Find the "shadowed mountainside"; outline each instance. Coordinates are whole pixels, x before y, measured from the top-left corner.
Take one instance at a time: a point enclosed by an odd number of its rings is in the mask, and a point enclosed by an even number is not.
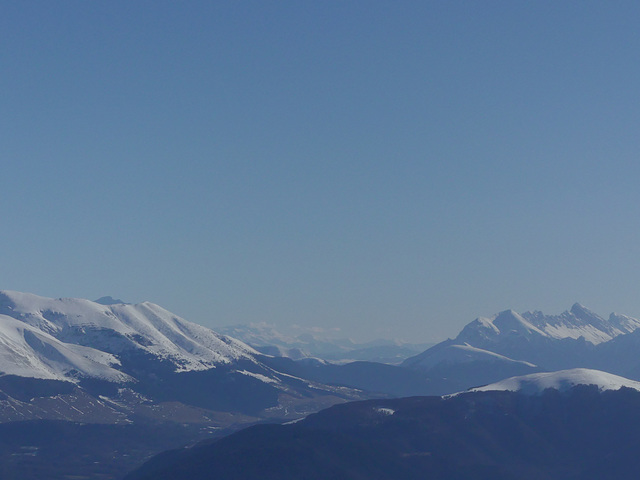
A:
[[[260,478],[267,480],[301,478],[310,480],[331,478],[341,480],[374,479],[501,480],[567,480],[636,479],[640,461],[635,448],[640,442],[640,392],[630,389],[600,392],[596,386],[578,386],[564,393],[549,389],[537,397],[511,392],[488,392],[468,393],[448,398],[425,397],[357,402],[335,406],[294,424],[254,426],[220,440],[206,442],[189,449],[164,453],[127,476],[126,480],[166,480],[179,478],[241,480]]]

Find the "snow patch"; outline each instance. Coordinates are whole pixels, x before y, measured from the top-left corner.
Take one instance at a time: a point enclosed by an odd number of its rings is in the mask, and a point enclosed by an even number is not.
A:
[[[295,424],[305,419],[307,417],[303,417],[299,418],[283,423],[283,425],[290,425]]]
[[[244,375],[253,377],[265,383],[279,383],[279,381],[275,379],[265,376],[265,375],[252,372],[246,370],[242,370],[242,371],[239,370],[236,372]]]
[[[384,415],[392,415],[396,412],[393,409],[384,407],[378,407],[374,409],[377,412]]]

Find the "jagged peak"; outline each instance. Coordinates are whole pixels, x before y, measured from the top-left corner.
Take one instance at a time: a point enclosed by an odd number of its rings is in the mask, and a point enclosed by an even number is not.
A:
[[[581,337],[592,344],[596,344],[608,341],[620,334],[632,332],[640,327],[640,320],[630,317],[617,314],[610,314],[608,321],[580,303],[575,303],[570,310],[565,310],[561,315],[547,315],[537,309],[520,314],[512,309],[504,310],[490,318],[480,317],[465,326],[457,337],[456,341],[469,342],[477,347],[487,341],[491,343],[498,341],[506,335],[511,336],[517,334],[532,338],[539,336],[558,339],[567,338],[577,339]]]
[[[624,333],[630,333],[639,328],[640,326],[640,320],[626,315],[620,314],[613,312],[608,316],[608,321],[611,325]]]
[[[514,310],[512,309],[507,309],[502,311],[495,315],[494,314],[493,320],[494,322],[499,319],[503,319],[510,318],[514,319],[518,321],[524,321],[526,322],[522,316]]]
[[[506,333],[508,331],[513,332],[514,330],[520,333],[536,333],[542,336],[547,336],[544,332],[532,324],[519,314],[512,309],[508,309],[496,315],[493,320],[493,324],[502,332]]]
[[[581,304],[576,302],[571,306],[570,312],[574,315],[579,318],[589,317],[590,318],[594,318],[600,320],[604,319],[588,308]]]

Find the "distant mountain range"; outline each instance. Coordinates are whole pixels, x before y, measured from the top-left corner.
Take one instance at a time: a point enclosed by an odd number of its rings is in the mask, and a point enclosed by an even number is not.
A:
[[[385,349],[396,360],[418,345],[384,342],[357,344],[348,340],[327,340],[308,335],[289,337],[265,324],[225,328],[255,346],[187,321],[150,302],[132,305],[104,296],[99,303],[81,299],[52,299],[26,293],[2,291],[0,299],[0,388],[11,400],[0,400],[0,420],[46,418],[85,421],[89,414],[113,423],[147,416],[175,420],[181,415],[161,413],[169,401],[186,416],[223,427],[263,418],[296,418],[336,402],[380,396],[447,394],[514,376],[570,368],[595,368],[640,381],[640,360],[636,354],[640,345],[640,320],[613,313],[606,320],[579,304],[559,315],[545,315],[538,311],[519,314],[509,309],[490,318],[479,318],[465,326],[456,338],[447,340],[403,361],[400,367],[369,361],[344,362],[344,358],[356,358]],[[50,408],[51,400],[57,393],[70,396],[64,401],[90,405],[81,415],[71,408]],[[30,396],[28,404],[20,399],[39,389],[48,393],[44,396]],[[342,359],[336,365],[317,357]],[[220,423],[201,419],[226,418]]]
[[[369,361],[397,365],[407,358],[423,351],[434,344],[431,343],[410,343],[399,340],[379,339],[363,343],[359,343],[347,338],[334,338],[308,332],[299,334],[294,336],[285,334],[277,330],[275,326],[264,323],[243,325],[236,325],[219,328],[219,332],[242,341],[264,354],[286,357],[296,360],[310,357],[335,362]]]
[[[606,320],[580,304],[574,304],[570,310],[558,315],[546,315],[538,311],[519,314],[509,309],[489,318],[481,317],[466,325],[456,338],[444,341],[405,361],[401,365],[406,368],[425,373],[439,395],[446,393],[492,382],[515,375],[523,375],[537,372],[576,368],[594,368],[640,381],[640,358],[636,355],[640,348],[640,320],[628,316],[612,313]]]
[[[255,418],[291,418],[309,413],[329,403],[381,395],[447,394],[514,376],[570,368],[596,368],[640,381],[640,361],[636,354],[640,345],[640,320],[613,313],[606,320],[579,304],[559,315],[545,315],[538,311],[519,314],[509,309],[490,318],[479,318],[465,326],[456,338],[444,341],[402,361],[401,368],[372,361],[345,362],[344,358],[375,357],[383,349],[396,360],[419,346],[382,341],[359,345],[349,340],[329,340],[307,335],[289,338],[266,324],[225,328],[255,346],[187,321],[150,302],[132,305],[104,296],[99,303],[81,299],[50,299],[26,293],[1,291],[0,302],[0,389],[15,391],[19,383],[33,390],[37,380],[50,380],[48,390],[72,391],[79,403],[86,395],[96,399],[94,411],[102,410],[107,418],[129,418],[132,412],[141,415],[142,405],[176,402],[193,416],[193,408],[234,413]],[[49,417],[41,412],[44,406],[26,405],[15,397],[11,405],[0,400],[0,414],[22,419]],[[340,359],[339,364],[328,363],[326,358]],[[208,387],[194,388],[199,381]],[[52,418],[77,419],[58,415]]]

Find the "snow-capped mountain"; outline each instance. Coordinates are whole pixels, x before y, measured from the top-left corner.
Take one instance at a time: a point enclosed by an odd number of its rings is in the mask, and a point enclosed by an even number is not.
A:
[[[603,370],[640,380],[640,363],[636,358],[637,349],[640,344],[640,320],[627,316],[613,313],[606,319],[577,303],[569,310],[557,315],[546,315],[539,311],[527,312],[520,314],[512,310],[506,310],[488,318],[480,317],[466,325],[456,338],[447,340],[403,362],[402,366],[424,372],[432,379],[439,378],[447,388],[456,384],[467,388],[485,383],[491,383],[511,376],[576,368],[587,368]],[[519,365],[520,371],[513,371]]]
[[[426,375],[433,394],[443,394],[465,389],[470,387],[494,382],[509,377],[528,374],[545,370],[532,363],[521,360],[517,360],[488,350],[472,346],[467,343],[457,344],[452,340],[448,340],[404,361],[402,366],[411,370],[422,372]]]
[[[145,354],[172,365],[176,372],[204,370],[243,359],[252,359],[256,351],[242,342],[218,334],[206,328],[185,320],[155,304],[147,302],[135,305],[127,304],[102,304],[82,299],[51,299],[27,293],[0,290],[0,371],[7,374],[74,381],[80,377],[96,378],[118,382],[132,381],[131,377],[118,371],[122,355]]]
[[[103,303],[71,298],[51,299],[28,293],[0,290],[0,422],[17,420],[46,419],[81,421],[100,417],[104,423],[139,421],[153,421],[209,424],[217,428],[255,421],[261,418],[297,418],[337,402],[368,397],[363,392],[349,387],[328,385],[294,375],[266,362],[273,358],[262,355],[244,343],[188,321],[153,303],[127,304],[102,299]]]
[[[536,365],[526,361],[514,360],[505,356],[464,343],[465,344],[441,344],[436,347],[427,350],[421,354],[413,357],[405,363],[405,366],[429,369],[437,366],[450,364],[455,365],[481,361],[499,364],[510,364],[519,365],[526,368],[536,368]]]
[[[527,394],[539,394],[550,388],[560,391],[566,391],[578,385],[596,385],[599,391],[618,390],[623,387],[631,388],[640,392],[640,382],[632,380],[605,372],[591,369],[578,368],[552,372],[545,372],[508,378],[492,384],[471,389],[470,391],[515,391]]]
[[[84,346],[60,341],[53,336],[33,326],[15,319],[6,315],[0,315],[0,374],[47,379],[77,381],[79,377],[94,378],[119,383],[133,381],[132,377],[114,368],[120,365],[120,361],[112,354]]]
[[[466,326],[456,338],[456,342],[467,342],[474,345],[481,344],[495,343],[507,337],[515,337],[530,338],[539,337],[559,340],[567,338],[576,339],[581,337],[594,345],[608,341],[619,335],[630,333],[640,327],[640,320],[630,317],[612,313],[607,321],[580,304],[575,303],[570,310],[558,315],[546,315],[539,311],[527,312],[519,314],[511,310],[504,311],[490,318],[480,317]]]

